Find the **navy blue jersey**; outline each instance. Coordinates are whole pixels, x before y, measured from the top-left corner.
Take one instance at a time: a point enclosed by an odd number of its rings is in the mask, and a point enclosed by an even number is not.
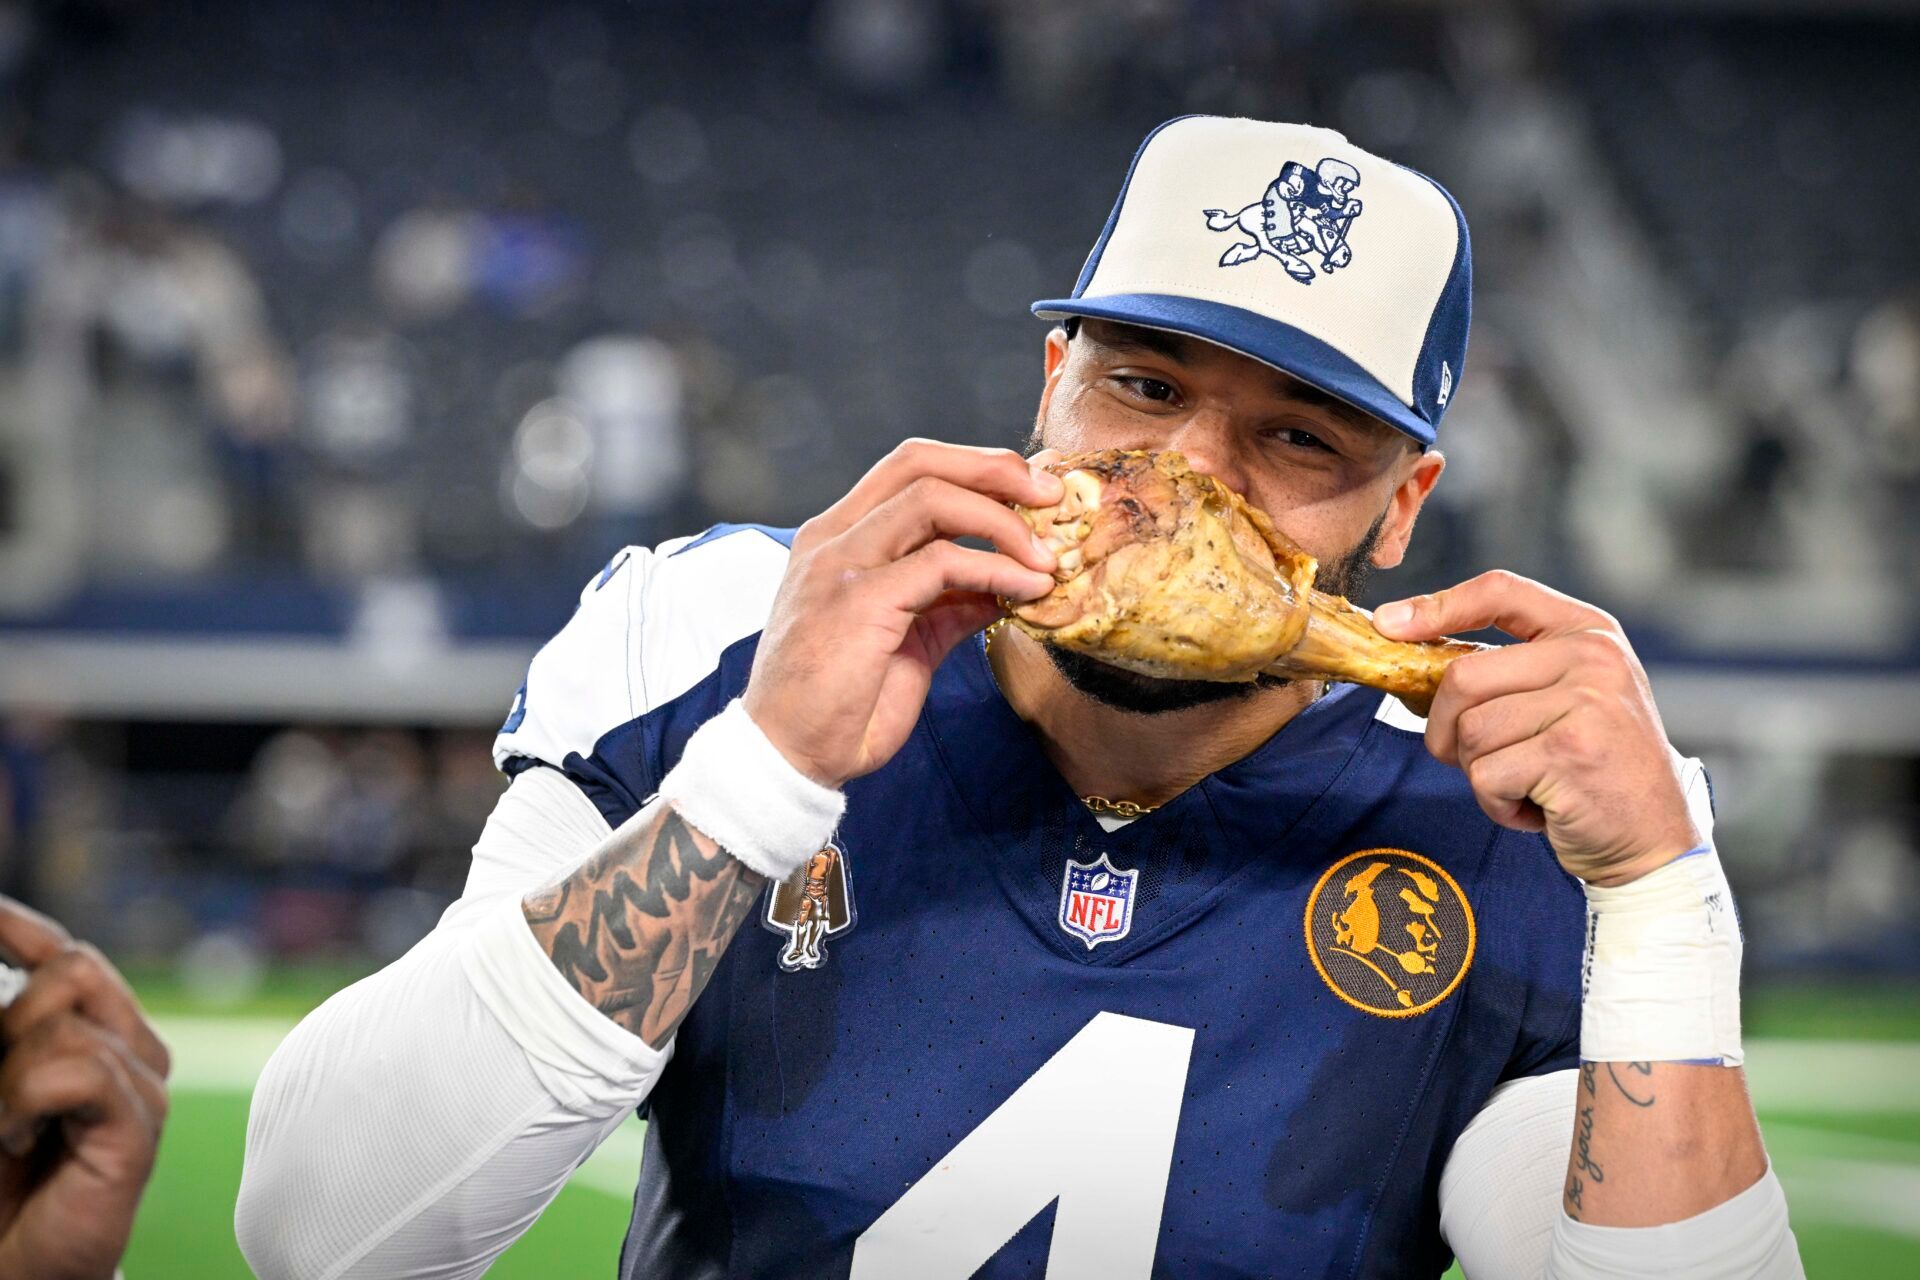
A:
[[[1374,691],[1337,685],[1257,750],[1147,816],[1108,832],[1075,796],[1001,695],[977,636],[942,664],[913,737],[885,768],[847,785],[848,811],[830,849],[768,895],[679,1031],[675,1055],[649,1100],[647,1150],[620,1272],[627,1277],[1434,1276],[1451,1260],[1438,1231],[1437,1184],[1452,1143],[1501,1080],[1575,1065],[1583,898],[1542,839],[1497,827],[1478,809],[1461,774],[1426,753],[1418,721]],[[617,824],[640,809],[696,729],[742,691],[785,550],[782,534],[748,528],[618,559],[533,669],[497,749],[504,768],[559,767]]]

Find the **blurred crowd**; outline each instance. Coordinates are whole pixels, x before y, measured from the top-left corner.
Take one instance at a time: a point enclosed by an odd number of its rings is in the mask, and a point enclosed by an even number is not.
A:
[[[179,603],[429,583],[454,643],[473,616],[530,644],[559,625],[573,590],[616,549],[728,520],[803,520],[902,435],[1018,445],[1034,411],[1041,331],[1025,304],[1071,284],[1134,144],[1155,122],[1191,110],[1314,120],[1447,179],[1474,222],[1479,279],[1471,369],[1445,427],[1449,469],[1393,590],[1427,589],[1495,564],[1539,576],[1614,608],[1655,660],[1861,664],[1911,682],[1920,652],[1920,232],[1908,214],[1920,25],[1889,20],[1611,13],[1550,18],[1527,6],[1346,4],[1325,0],[808,0],[630,5],[492,0],[418,13],[375,4],[0,0],[0,628],[194,629]],[[0,714],[0,888],[108,913],[130,939],[160,952],[235,933],[275,951],[392,944],[457,890],[464,853],[495,793],[480,726],[94,723],[16,700]],[[1920,911],[1914,734],[1883,731],[1867,755],[1713,742],[1753,823],[1748,875],[1789,902],[1816,884],[1886,910],[1888,932]],[[152,744],[167,732],[200,742],[200,765],[174,768]]]
[[[472,843],[505,784],[489,761],[489,735],[475,731],[313,726],[78,725],[47,716],[16,716],[0,726],[0,893],[63,907],[135,960],[177,956],[211,985],[248,983],[264,956],[344,961],[393,958],[424,933],[463,886]]]
[[[1863,599],[1851,650],[1912,653],[1920,445],[1920,246],[1903,202],[1911,181],[1911,29],[1622,17],[1558,29],[1485,5],[1378,21],[1366,6],[1214,0],[1012,3],[995,0],[775,0],[742,25],[722,6],[485,3],[457,22],[396,21],[381,6],[6,2],[0,25],[0,609],[48,608],[89,583],[258,573],[343,581],[474,572],[501,583],[592,569],[611,548],[728,518],[799,520],[902,434],[1017,442],[1032,411],[1039,336],[1023,304],[1070,281],[1130,146],[1158,118],[1195,109],[1313,118],[1450,177],[1480,228],[1482,317],[1423,567],[1500,562],[1655,613],[1704,582],[1834,577]],[[1767,651],[1819,648],[1735,609],[1727,613]]]

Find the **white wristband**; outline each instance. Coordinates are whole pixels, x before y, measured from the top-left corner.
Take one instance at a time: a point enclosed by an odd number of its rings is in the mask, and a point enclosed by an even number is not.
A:
[[[1739,975],[1742,947],[1731,893],[1716,852],[1705,845],[1628,884],[1610,889],[1587,885],[1588,918],[1583,973],[1581,1058],[1586,1061],[1675,1061],[1737,1066],[1743,1061],[1739,1011]]]
[[[657,794],[689,823],[750,869],[772,880],[783,880],[828,842],[845,809],[845,794],[814,781],[793,767],[749,716],[737,698],[690,737],[677,765],[663,779]]]

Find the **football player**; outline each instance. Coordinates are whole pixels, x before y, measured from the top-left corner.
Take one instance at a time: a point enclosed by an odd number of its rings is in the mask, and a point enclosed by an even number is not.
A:
[[[1453,664],[1424,723],[1378,692],[1303,680],[1227,684],[1143,679],[989,627],[1001,606],[1049,592],[1054,559],[1008,506],[1057,502],[1062,482],[1016,453],[910,440],[798,531],[735,526],[616,556],[533,664],[495,747],[511,784],[479,839],[464,897],[408,956],[317,1009],[277,1052],[255,1093],[237,1228],[263,1277],[476,1275],[526,1227],[598,1142],[638,1107],[650,1120],[621,1277],[829,1277],[1437,1276],[1456,1255],[1472,1277],[1797,1277],[1798,1254],[1742,1082],[1736,930],[1700,765],[1674,753],[1627,637],[1600,609],[1500,572],[1378,610],[1378,626],[1403,640],[1496,626],[1522,641]],[[1471,258],[1464,219],[1438,185],[1316,128],[1190,116],[1149,136],[1072,295],[1035,305],[1050,320],[1035,436],[1046,449],[1174,449],[1261,508],[1346,583],[1399,562],[1444,464],[1434,441],[1465,353]],[[1223,265],[1213,210],[1256,203],[1283,165],[1355,176],[1341,271],[1304,281],[1263,250]],[[769,898],[828,846],[853,903],[822,964],[794,970]]]
[[[795,915],[789,926],[792,931],[792,944],[782,958],[783,964],[791,968],[814,968],[824,962],[822,944],[831,926],[829,898],[829,878],[838,863],[838,851],[830,845],[812,855],[796,875],[801,884]]]

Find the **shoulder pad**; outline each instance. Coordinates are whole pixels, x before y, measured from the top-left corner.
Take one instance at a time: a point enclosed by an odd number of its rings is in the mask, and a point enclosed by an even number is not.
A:
[[[626,547],[583,588],[574,616],[537,652],[494,745],[495,764],[510,774],[535,762],[562,768],[569,754],[587,755],[607,732],[676,698],[711,673],[725,648],[763,627],[789,555],[790,531],[723,525],[698,537],[673,540],[656,549]]]

